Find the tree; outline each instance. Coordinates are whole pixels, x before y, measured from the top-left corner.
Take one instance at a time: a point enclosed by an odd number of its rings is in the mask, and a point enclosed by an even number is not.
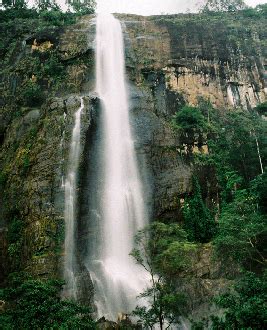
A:
[[[267,273],[266,271],[262,278],[251,272],[247,272],[234,284],[233,289],[227,293],[220,296],[215,299],[216,304],[221,308],[226,309],[223,318],[213,317],[213,329],[264,329],[266,325],[267,315],[266,301],[267,299]]]
[[[207,135],[208,154],[204,155],[197,155],[200,162],[213,165],[216,169],[218,181],[221,190],[224,194],[228,180],[229,173],[234,173],[242,179],[242,187],[247,188],[251,180],[252,180],[263,171],[267,156],[266,122],[259,117],[256,112],[232,111],[224,114],[212,113],[210,126]]]
[[[37,5],[37,8],[42,11],[53,10],[60,11],[60,7],[59,6],[56,2],[56,0],[35,0]]]
[[[246,6],[243,0],[206,0],[204,6],[202,7],[202,11],[206,12],[213,11],[217,11],[215,12],[222,11],[235,11],[244,9]]]
[[[170,325],[174,323],[179,323],[179,318],[181,315],[185,315],[186,300],[184,295],[175,292],[175,287],[166,282],[162,279],[157,278],[151,288],[149,288],[142,293],[140,297],[145,299],[149,303],[149,307],[145,306],[137,306],[135,310],[133,311],[133,315],[138,317],[141,320],[144,327],[152,329],[155,324],[159,324],[161,330],[168,323],[167,329]]]
[[[145,327],[152,328],[155,324],[159,324],[161,330],[165,324],[179,323],[179,316],[186,314],[186,301],[184,295],[178,292],[172,281],[172,275],[180,272],[186,269],[190,263],[190,255],[195,248],[195,246],[187,241],[185,232],[176,224],[166,225],[160,222],[156,222],[137,233],[135,239],[136,247],[131,254],[135,259],[137,263],[143,267],[149,274],[151,278],[151,287],[140,294],[140,297],[145,298],[148,303],[148,306],[137,306],[133,313],[134,315],[139,317]]]
[[[263,174],[258,176],[252,181],[251,182],[251,192],[255,197],[258,209],[262,214],[267,214],[267,174],[265,171]]]
[[[40,280],[26,279],[19,274],[13,274],[9,287],[0,291],[0,299],[5,302],[4,311],[0,313],[0,329],[44,329],[95,329],[95,325],[91,317],[90,310],[86,307],[80,305],[73,301],[67,300],[61,300],[60,293],[64,282],[56,280],[50,280],[42,281]]]
[[[192,153],[195,142],[199,142],[198,143],[201,147],[203,143],[203,134],[207,129],[207,123],[205,118],[201,112],[199,108],[189,106],[185,106],[179,111],[175,114],[172,123],[174,129],[178,130],[180,133],[181,144],[186,145],[189,151]]]
[[[95,10],[96,5],[96,1],[94,0],[68,0],[67,2],[72,8],[74,12],[82,15],[89,14],[93,14]]]
[[[267,102],[263,102],[263,103],[257,105],[254,109],[256,111],[261,115],[267,115]],[[266,15],[267,13],[267,4],[266,6]]]
[[[255,263],[261,265],[266,265],[266,260],[263,252],[262,239],[266,233],[266,217],[259,212],[257,200],[253,194],[249,191],[244,189],[236,191],[233,202],[225,205],[222,210],[219,220],[218,234],[214,241],[214,243],[216,254],[228,262],[233,260],[243,265],[246,263]]]
[[[183,210],[184,224],[184,228],[188,235],[189,240],[191,241],[203,243],[209,242],[216,233],[216,224],[213,216],[208,208],[203,201],[201,193],[201,189],[198,181],[196,177],[193,177],[193,189],[192,196],[185,199]]]
[[[25,9],[27,5],[27,1],[23,0],[3,0],[2,3],[3,6],[8,9],[8,8],[17,9],[23,9],[23,8]]]

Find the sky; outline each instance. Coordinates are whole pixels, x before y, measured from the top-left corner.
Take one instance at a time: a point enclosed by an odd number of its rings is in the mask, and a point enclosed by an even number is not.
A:
[[[143,15],[166,14],[185,12],[189,10],[194,11],[198,8],[199,3],[201,3],[201,0],[97,0],[97,12],[126,13],[130,13]],[[255,6],[259,4],[267,3],[267,0],[246,0],[246,4],[250,6]]]

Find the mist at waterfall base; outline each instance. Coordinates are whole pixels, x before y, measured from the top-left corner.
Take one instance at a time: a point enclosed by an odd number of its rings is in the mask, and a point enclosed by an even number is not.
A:
[[[141,181],[139,176],[133,140],[129,120],[129,108],[125,76],[124,49],[122,30],[119,21],[109,14],[98,14],[97,19],[96,46],[96,90],[100,100],[101,146],[97,145],[98,151],[97,168],[91,181],[92,187],[96,188],[95,196],[91,197],[89,216],[90,223],[94,223],[94,239],[87,244],[90,244],[86,265],[91,275],[95,289],[95,302],[99,316],[104,316],[110,320],[116,320],[118,313],[130,313],[137,304],[137,297],[147,286],[149,282],[148,275],[142,267],[136,264],[134,260],[129,254],[134,246],[134,235],[147,224],[147,217],[143,197]]]

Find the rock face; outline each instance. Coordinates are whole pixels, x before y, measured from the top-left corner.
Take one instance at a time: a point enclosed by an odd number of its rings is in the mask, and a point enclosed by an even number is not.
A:
[[[14,62],[15,54],[8,49],[3,60],[3,79],[0,115],[0,133],[1,137],[0,152],[0,183],[1,187],[0,222],[0,259],[6,259],[5,275],[14,270],[23,269],[35,276],[46,277],[58,276],[61,274],[64,237],[64,178],[67,168],[70,140],[74,122],[74,114],[80,105],[80,96],[85,90],[85,110],[82,115],[83,123],[81,139],[85,139],[86,132],[89,128],[91,115],[94,107],[90,85],[93,86],[94,73],[93,66],[94,59],[92,42],[94,38],[94,32],[93,17],[84,17],[75,25],[62,29],[46,27],[40,32],[35,32],[33,25],[42,26],[41,22],[29,20],[26,27],[23,22],[19,22],[22,33],[16,42],[17,46],[24,44],[20,56]],[[22,236],[15,242],[8,242],[7,235],[1,235],[6,231],[12,231],[13,223],[22,223],[17,235]],[[35,89],[30,90],[30,105],[23,95],[28,92],[27,86],[38,86],[43,94],[41,101],[36,97]],[[34,43],[38,44],[49,43],[50,47],[41,50],[31,48]],[[9,243],[15,249],[13,253],[4,247]],[[11,83],[15,78],[15,85]],[[46,72],[43,70],[46,63]],[[42,70],[41,76],[38,70]]]
[[[225,14],[224,17],[191,15],[161,16],[148,17],[124,16],[119,17],[124,23],[127,35],[127,60],[128,66],[137,82],[141,84],[148,81],[156,94],[163,93],[164,89],[177,94],[182,94],[187,104],[196,105],[200,97],[208,98],[215,107],[237,107],[250,108],[263,101],[265,97],[264,89],[266,85],[265,77],[266,63],[266,35],[265,18],[257,22],[253,19]],[[154,77],[150,76],[151,71],[155,72]],[[166,111],[163,106],[162,111]]]
[[[4,281],[9,272],[19,267],[38,277],[60,276],[63,258],[64,224],[64,177],[66,173],[71,133],[74,122],[74,114],[80,105],[80,96],[84,94],[86,106],[82,116],[81,149],[81,159],[79,188],[90,195],[90,187],[85,188],[83,174],[85,169],[84,160],[91,156],[88,152],[97,116],[96,96],[92,93],[94,89],[94,54],[95,20],[94,16],[84,16],[76,24],[62,28],[45,27],[41,32],[36,30],[37,21],[30,21],[27,26],[21,21],[21,30],[7,49],[1,62],[2,71],[0,109],[0,257],[0,282]],[[180,220],[180,202],[191,189],[192,164],[181,157],[179,152],[181,145],[171,126],[171,116],[185,104],[197,105],[200,98],[207,98],[218,110],[239,107],[249,109],[264,100],[267,56],[266,49],[266,19],[255,20],[236,15],[234,22],[232,13],[223,17],[187,15],[144,17],[131,15],[117,15],[124,27],[127,71],[129,79],[129,96],[131,103],[131,122],[136,138],[135,144],[144,183],[146,199],[152,218]],[[198,258],[195,269],[195,291],[199,294],[192,300],[192,310],[203,303],[208,292],[212,294],[223,285],[220,276],[211,269],[210,252],[204,248],[203,253]],[[78,228],[79,253],[84,253],[83,241],[89,234],[83,219],[81,201]],[[8,236],[14,222],[21,223],[18,242],[9,242]],[[56,63],[51,72],[43,71],[40,78],[39,72],[51,57],[56,58]],[[88,278],[81,264],[80,291],[94,292],[91,285],[83,289],[84,278]],[[36,87],[34,97],[27,101],[28,86]],[[41,50],[32,47],[45,44]]]
[[[264,19],[256,23],[253,19],[236,16],[233,24],[233,15],[224,14],[224,17],[208,17],[196,15],[186,15],[143,17],[132,15],[118,15],[125,30],[126,62],[131,87],[130,92],[132,111],[133,125],[137,138],[136,144],[141,158],[146,160],[146,167],[153,194],[152,203],[153,216],[157,218],[179,217],[179,202],[190,189],[190,177],[193,170],[189,163],[185,163],[179,155],[180,144],[170,125],[172,115],[185,104],[196,106],[201,99],[207,99],[216,108],[224,110],[239,107],[250,109],[260,102],[265,101],[265,89],[266,83],[265,66],[267,54],[265,36],[267,32]]]
[[[191,265],[184,274],[178,274],[176,281],[176,285],[179,291],[184,293],[187,298],[187,300],[189,311],[189,318],[195,321],[204,319],[205,317],[218,314],[218,310],[212,302],[213,297],[222,293],[232,284],[232,279],[239,273],[239,269],[233,262],[232,268],[227,270],[223,267],[224,265],[214,258],[211,244],[200,245],[192,256]]]

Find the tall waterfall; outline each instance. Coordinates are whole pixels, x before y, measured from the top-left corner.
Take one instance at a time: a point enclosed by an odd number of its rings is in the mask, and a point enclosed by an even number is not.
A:
[[[75,116],[75,122],[72,134],[69,157],[67,174],[64,186],[65,190],[65,212],[64,216],[65,220],[65,251],[64,274],[64,278],[66,282],[64,293],[67,297],[76,298],[77,288],[76,289],[75,272],[76,263],[75,252],[75,242],[76,220],[77,211],[76,204],[77,196],[76,192],[77,186],[77,172],[79,163],[80,151],[80,137],[81,115],[84,108],[84,102],[82,97],[81,100],[81,104],[80,108],[76,111]]]
[[[148,276],[142,268],[138,266],[129,254],[133,248],[135,233],[146,225],[147,217],[143,198],[141,181],[138,171],[134,145],[129,122],[129,108],[125,75],[124,49],[123,36],[120,24],[111,14],[99,14],[97,20],[97,28],[96,39],[97,43],[96,60],[97,92],[101,101],[103,138],[102,175],[102,184],[98,210],[97,214],[99,231],[98,245],[93,253],[88,265],[95,287],[95,298],[99,315],[114,320],[119,312],[129,313],[136,305],[137,301],[136,297],[146,286]]]

